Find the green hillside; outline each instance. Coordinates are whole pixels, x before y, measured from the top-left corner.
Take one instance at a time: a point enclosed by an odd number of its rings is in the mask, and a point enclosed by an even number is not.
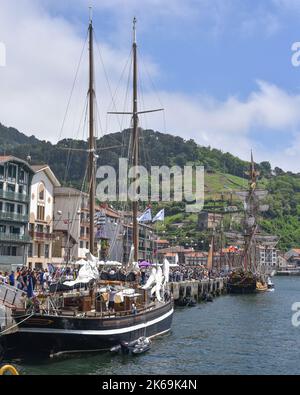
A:
[[[210,147],[199,146],[192,140],[185,140],[180,137],[145,129],[141,134],[141,158],[144,166],[183,166],[187,164],[203,165],[205,169],[205,207],[208,211],[213,209],[220,212],[227,206],[241,204],[233,192],[247,187],[247,177],[245,173],[249,168],[249,162],[244,161],[232,155]],[[11,154],[26,160],[30,155],[32,164],[48,163],[63,184],[81,188],[86,171],[87,157],[87,142],[78,140],[66,139],[54,144],[39,140],[33,136],[29,137],[13,128],[8,128],[0,124],[0,154]],[[271,208],[264,214],[260,221],[263,230],[280,235],[279,247],[285,249],[300,245],[300,174],[286,173],[278,168],[272,169],[268,161],[255,164],[260,173],[260,187],[269,190],[268,202]],[[164,225],[158,225],[158,229],[163,235],[183,244],[194,242],[198,247],[207,246],[210,235],[206,233],[200,233],[197,229],[197,215],[185,213],[185,207],[184,203],[173,202],[158,205],[166,208],[167,217]],[[97,141],[98,153],[98,165],[110,165],[118,168],[118,157],[127,157],[130,129],[122,132],[106,135]],[[158,208],[155,203],[153,207],[154,212]]]

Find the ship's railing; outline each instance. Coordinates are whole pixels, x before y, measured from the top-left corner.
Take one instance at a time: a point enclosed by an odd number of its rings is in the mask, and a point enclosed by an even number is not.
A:
[[[1,283],[0,286],[0,303],[7,307],[11,307],[22,308],[24,307],[24,296],[26,296],[25,292],[7,284]]]
[[[106,311],[98,312],[100,311],[88,312],[84,312],[77,310],[68,310],[63,308],[63,306],[58,306],[53,303],[49,303],[49,299],[46,297],[47,301],[40,305],[41,308],[39,313],[43,315],[43,314],[47,315],[51,314],[58,315],[74,317],[82,317],[80,316],[95,317],[110,318],[119,317],[123,317],[132,315],[132,311],[130,310],[112,312]],[[144,308],[137,308],[136,315],[144,313],[148,311],[152,310],[155,304],[151,304]],[[47,304],[47,309],[46,307]]]

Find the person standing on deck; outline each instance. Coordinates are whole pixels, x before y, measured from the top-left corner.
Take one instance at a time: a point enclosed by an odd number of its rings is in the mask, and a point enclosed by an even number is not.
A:
[[[13,271],[11,271],[11,274],[9,276],[9,285],[14,286],[15,286],[15,275]]]
[[[27,296],[28,298],[32,298],[33,296],[34,283],[33,276],[32,272],[29,272],[27,276]]]
[[[109,293],[109,301],[108,308],[110,312],[115,312],[114,308],[115,302],[115,300],[114,302],[116,292],[115,289],[111,288],[111,289]]]

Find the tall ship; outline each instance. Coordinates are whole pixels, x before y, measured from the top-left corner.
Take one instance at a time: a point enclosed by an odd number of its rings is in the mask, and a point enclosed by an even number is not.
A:
[[[244,214],[241,226],[242,232],[225,232],[225,236],[229,239],[233,240],[240,248],[230,253],[231,265],[232,270],[229,276],[228,285],[228,289],[230,293],[235,293],[242,294],[259,292],[268,290],[268,278],[269,274],[265,264],[263,266],[259,255],[261,248],[274,247],[278,239],[276,236],[266,235],[261,232],[257,219],[259,212],[263,212],[268,210],[268,205],[263,203],[268,191],[258,188],[258,180],[259,172],[255,169],[255,165],[251,151],[251,159],[250,168],[247,173],[248,177],[248,190],[237,192],[238,197],[243,201],[243,210]]]
[[[88,173],[89,195],[89,251],[76,279],[56,286],[47,292],[39,294],[34,299],[28,299],[22,295],[22,291],[13,290],[6,286],[7,290],[2,289],[2,294],[8,295],[15,292],[11,302],[12,316],[15,322],[14,329],[3,336],[6,353],[15,355],[30,353],[35,353],[47,356],[63,353],[100,351],[107,350],[123,342],[131,342],[143,337],[151,338],[170,332],[174,308],[168,285],[169,269],[167,260],[163,265],[154,265],[146,284],[141,284],[138,263],[139,232],[138,215],[138,201],[132,201],[133,240],[132,253],[128,261],[119,267],[118,276],[113,280],[103,279],[101,267],[111,267],[100,261],[96,250],[95,233],[95,184],[96,162],[94,128],[94,113],[95,99],[94,76],[93,27],[92,17],[90,19],[88,31],[89,49],[89,88],[88,92],[89,110],[89,164]],[[130,154],[134,165],[139,164],[139,115],[137,91],[138,82],[137,61],[136,18],[133,22],[133,42],[132,47],[133,85],[132,132],[132,150]],[[6,304],[4,296],[2,302]]]

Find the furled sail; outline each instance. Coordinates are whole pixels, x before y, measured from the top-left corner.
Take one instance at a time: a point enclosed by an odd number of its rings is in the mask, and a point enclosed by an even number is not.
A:
[[[77,276],[76,280],[72,281],[68,281],[64,282],[64,285],[71,287],[79,283],[87,283],[94,279],[96,279],[95,280],[99,278],[99,272],[97,266],[97,261],[87,261],[80,269]]]

